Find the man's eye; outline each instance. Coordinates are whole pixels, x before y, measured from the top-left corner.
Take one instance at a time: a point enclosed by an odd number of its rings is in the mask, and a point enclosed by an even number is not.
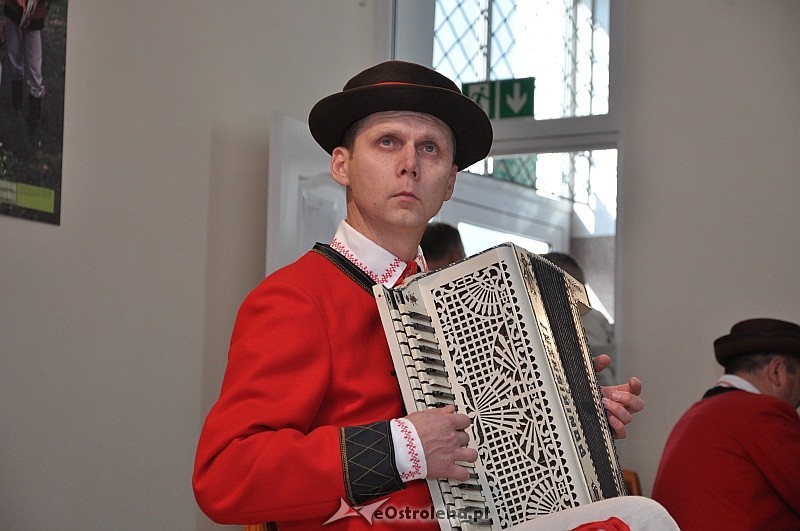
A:
[[[390,138],[383,138],[379,141],[381,145],[388,146],[392,145],[392,139]]]
[[[436,153],[437,151],[436,145],[428,144],[424,146],[423,149],[426,153]]]

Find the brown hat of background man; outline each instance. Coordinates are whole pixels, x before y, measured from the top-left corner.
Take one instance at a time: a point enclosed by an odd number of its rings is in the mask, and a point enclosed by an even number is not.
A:
[[[730,334],[720,337],[714,341],[715,358],[723,367],[733,359],[741,355],[765,353],[791,355],[800,358],[800,326],[794,323],[775,319],[762,318],[741,321],[732,326]]]
[[[494,135],[490,120],[480,106],[461,92],[456,84],[444,75],[422,65],[401,61],[388,61],[366,69],[349,80],[342,91],[323,98],[311,109],[308,119],[311,135],[328,154],[341,145],[348,129],[359,120],[377,112],[392,111],[411,111],[431,115],[441,120],[449,126],[455,137],[455,165],[461,170],[487,157]]]

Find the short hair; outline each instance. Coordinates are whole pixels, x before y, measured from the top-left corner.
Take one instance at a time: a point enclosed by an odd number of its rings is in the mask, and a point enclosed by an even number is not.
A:
[[[778,357],[783,359],[789,373],[794,374],[800,367],[800,359],[794,356],[785,354],[781,352],[755,352],[734,357],[727,362],[724,368],[726,374],[746,373],[751,374],[763,369],[773,358]]]
[[[452,225],[441,222],[432,222],[427,225],[420,244],[426,260],[435,261],[445,258],[450,250],[462,244],[461,236],[457,228]]]
[[[583,270],[574,257],[569,254],[561,252],[551,252],[540,255],[546,259],[565,270],[581,283],[585,283]]]
[[[342,140],[342,147],[346,148],[347,150],[352,152],[355,144],[355,139],[358,133],[361,131],[363,122],[364,122],[365,118],[362,118],[349,126],[346,131]]]

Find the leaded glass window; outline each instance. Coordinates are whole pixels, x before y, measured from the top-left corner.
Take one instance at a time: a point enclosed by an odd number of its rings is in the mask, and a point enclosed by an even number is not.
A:
[[[510,78],[536,77],[536,86],[534,116],[537,120],[604,114],[609,110],[609,0],[436,0],[434,28],[433,68],[461,83]]]
[[[534,119],[538,121],[602,115],[609,113],[610,45],[610,0],[436,0],[432,67],[460,83],[527,77],[535,77]],[[599,209],[612,219],[616,218],[616,149],[604,149],[607,145],[590,146],[585,150],[552,152],[558,149],[537,149],[533,139],[530,152],[496,155],[471,167],[469,171],[530,187],[543,194]]]

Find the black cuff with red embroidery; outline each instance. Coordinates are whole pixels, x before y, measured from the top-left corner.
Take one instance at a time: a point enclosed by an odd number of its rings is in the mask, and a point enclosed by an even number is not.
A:
[[[340,440],[345,484],[348,500],[352,505],[359,505],[374,498],[406,488],[397,469],[389,421],[381,421],[369,425],[340,428]]]

